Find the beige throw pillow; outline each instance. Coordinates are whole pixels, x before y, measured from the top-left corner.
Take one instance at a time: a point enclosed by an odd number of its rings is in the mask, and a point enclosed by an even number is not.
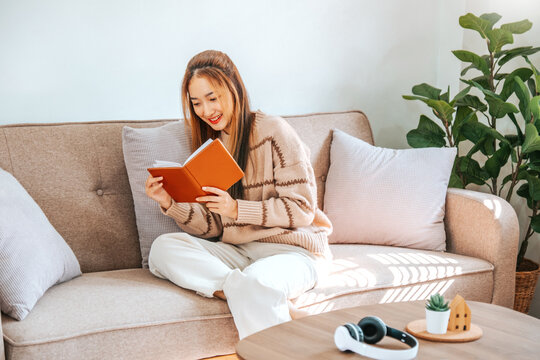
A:
[[[445,250],[445,234],[443,222],[447,187],[457,149],[453,148],[431,148],[398,150],[376,147],[336,129],[333,133],[331,148],[331,161],[326,183],[324,202],[324,210],[334,225],[334,230],[329,239],[330,243],[351,243],[385,245],[431,250]]]
[[[143,268],[148,268],[148,255],[153,241],[160,235],[165,233],[182,232],[173,219],[162,214],[157,203],[145,195],[145,181],[149,175],[147,168],[152,166],[155,160],[162,160],[183,163],[191,153],[191,142],[190,135],[185,131],[184,120],[170,122],[160,127],[150,128],[134,128],[125,126],[122,133],[123,151],[125,163],[134,203],[134,207],[141,251]]]

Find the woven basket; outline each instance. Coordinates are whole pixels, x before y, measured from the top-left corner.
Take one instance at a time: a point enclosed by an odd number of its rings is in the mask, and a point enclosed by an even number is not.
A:
[[[515,297],[514,306],[514,310],[527,314],[529,310],[532,298],[533,298],[540,270],[540,265],[528,259],[524,259],[521,268],[525,270],[516,272]]]

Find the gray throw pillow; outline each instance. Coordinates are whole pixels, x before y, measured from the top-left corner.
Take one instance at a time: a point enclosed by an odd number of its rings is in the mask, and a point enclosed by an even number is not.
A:
[[[33,308],[37,302],[51,286],[71,279],[81,274],[79,263],[73,252],[61,236],[50,223],[41,209],[19,182],[9,173],[0,168],[0,299],[1,311],[18,320],[23,320]]]
[[[155,160],[173,161],[183,163],[191,153],[191,140],[189,132],[185,130],[184,121],[180,120],[166,124],[162,126],[153,128],[133,128],[127,126],[123,128],[122,137],[124,158],[133,198],[141,252],[143,268],[147,268],[149,251],[153,241],[161,234],[181,231],[172,218],[167,217],[160,212],[159,204],[146,196],[145,191],[145,181],[149,175],[147,168],[152,166]]]

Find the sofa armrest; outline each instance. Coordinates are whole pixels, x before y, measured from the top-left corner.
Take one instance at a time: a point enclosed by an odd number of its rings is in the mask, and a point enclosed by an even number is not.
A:
[[[447,251],[458,254],[483,259],[494,265],[494,278],[492,303],[511,308],[513,307],[515,288],[515,271],[519,239],[519,225],[516,213],[512,206],[502,198],[490,194],[460,189],[448,189],[446,200],[445,226],[447,239]]]
[[[2,317],[0,313],[0,315],[0,353],[0,360],[4,360],[5,358],[5,354],[4,341],[2,325]]]

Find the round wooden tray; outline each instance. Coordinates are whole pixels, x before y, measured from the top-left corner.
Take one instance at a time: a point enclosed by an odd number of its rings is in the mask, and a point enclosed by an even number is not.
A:
[[[432,334],[427,332],[426,327],[426,319],[420,319],[410,322],[406,327],[406,331],[419,338],[432,341],[439,342],[468,342],[476,340],[480,338],[483,334],[482,329],[476,325],[471,323],[471,329],[466,331],[449,331],[445,334]]]

